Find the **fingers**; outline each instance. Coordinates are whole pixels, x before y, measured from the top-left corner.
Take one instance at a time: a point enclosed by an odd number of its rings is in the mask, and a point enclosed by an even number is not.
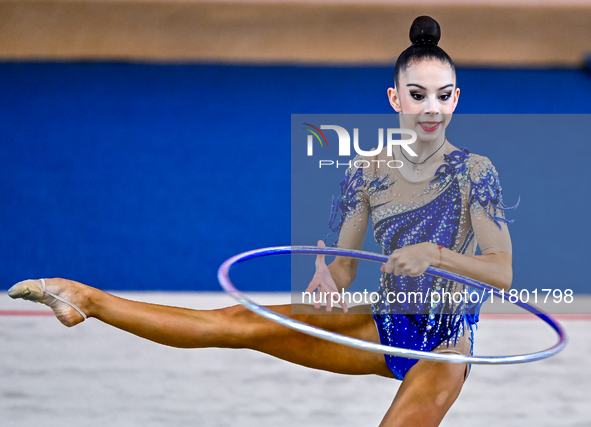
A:
[[[407,276],[416,277],[421,275],[425,272],[429,265],[422,263],[416,265],[414,264],[409,264],[401,262],[391,262],[389,261],[380,267],[380,271],[384,273],[392,273],[396,276]]]
[[[326,312],[330,313],[332,310],[332,295],[328,295],[330,294],[327,292],[325,292],[325,294],[327,298]]]
[[[399,276],[400,272],[396,270],[400,270],[400,263],[398,257],[397,250],[395,250],[389,257],[388,261],[384,264],[382,264],[382,266],[380,270],[385,273],[394,273],[394,274]]]
[[[345,314],[346,313],[348,312],[348,308],[347,304],[343,301],[340,301],[339,303],[341,306]]]
[[[322,279],[318,279],[315,277],[310,283],[305,292],[313,294],[315,291],[319,294],[313,298],[315,309],[319,309],[322,307],[322,303],[326,301],[326,311],[331,312],[335,304],[339,304],[346,314],[348,311],[348,305],[342,300],[342,296],[336,289],[336,285],[331,286],[325,283]]]
[[[416,277],[422,275],[429,266],[428,262],[414,256],[402,250],[398,249],[393,252],[389,257],[388,261],[381,266],[380,269],[383,273],[391,273],[397,276],[407,276]]]
[[[308,293],[313,294],[317,288],[319,292],[321,292],[320,288],[321,284],[320,281],[317,281],[315,276],[306,289],[305,292]],[[315,309],[319,309],[321,306],[321,300],[322,302],[321,298],[318,302],[314,304]],[[316,299],[313,300],[316,301]]]
[[[329,286],[327,286],[322,277],[316,274],[313,279],[308,286],[305,292],[313,295],[315,291],[321,296],[314,297],[313,300],[315,303],[314,305],[315,309],[320,309],[322,305],[322,302],[326,300],[330,305],[331,301],[331,297],[326,297],[333,292],[325,289],[329,289]],[[327,311],[331,311],[332,307],[327,304]]]
[[[325,260],[325,255],[321,254],[318,254],[316,259],[316,263],[315,263],[317,270],[320,266],[325,265],[326,265]],[[323,248],[326,247],[323,241],[322,240],[318,240],[317,244],[318,246]]]
[[[305,291],[307,293],[311,293],[315,291],[318,287],[321,284],[313,279],[308,286]]]
[[[326,312],[330,313],[335,305],[333,304],[339,304],[345,313],[349,312],[348,311],[348,307],[344,300],[343,300],[341,295],[336,291],[330,292],[323,292],[326,299]]]
[[[429,248],[437,247],[431,243],[420,243],[396,249],[389,256],[387,262],[382,265],[380,269],[383,273],[390,273],[399,276],[409,276],[413,277],[422,276],[429,267],[433,257],[429,253]]]
[[[311,293],[317,290],[317,292],[323,296],[319,298],[320,302],[315,303],[314,306],[318,310],[322,305],[322,301],[326,301],[326,312],[331,312],[334,304],[339,304],[346,314],[348,311],[348,305],[343,301],[341,301],[341,297],[337,290],[337,286],[332,277],[325,262],[325,255],[319,254],[316,259],[316,275],[310,283],[306,291]],[[326,246],[323,240],[318,240],[317,246],[323,248]]]
[[[383,273],[387,273],[389,274],[393,273],[396,275],[400,275],[400,273],[396,271],[396,264],[395,264],[388,262],[381,265],[380,270]]]

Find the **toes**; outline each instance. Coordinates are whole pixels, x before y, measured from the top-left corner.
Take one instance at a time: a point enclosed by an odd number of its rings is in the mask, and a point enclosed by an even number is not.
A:
[[[43,297],[44,293],[40,285],[37,281],[29,279],[18,283],[13,286],[8,290],[8,294],[11,298],[15,299],[20,298],[27,300],[34,301],[39,301]]]

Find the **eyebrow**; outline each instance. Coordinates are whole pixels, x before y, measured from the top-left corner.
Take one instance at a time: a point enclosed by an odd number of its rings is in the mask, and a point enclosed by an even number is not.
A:
[[[408,86],[406,87],[413,86],[417,87],[423,90],[427,90],[426,88],[420,85],[412,83],[406,85]],[[438,91],[450,87],[450,86],[453,87],[453,84],[450,83],[438,89]]]

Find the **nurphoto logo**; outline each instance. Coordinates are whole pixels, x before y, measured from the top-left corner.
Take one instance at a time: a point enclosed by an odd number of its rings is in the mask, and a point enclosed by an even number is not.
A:
[[[328,146],[328,139],[322,130],[331,130],[335,131],[338,137],[338,155],[347,157],[351,156],[351,138],[349,132],[343,127],[335,125],[321,125],[318,127],[308,123],[302,123],[310,128],[303,128],[310,133],[307,137],[307,156],[314,156],[314,138],[318,141],[321,147]],[[387,156],[392,158],[392,150],[393,146],[399,146],[406,151],[408,155],[416,157],[417,155],[410,146],[417,140],[417,135],[415,131],[409,129],[393,128],[387,128],[385,133],[386,135],[386,142]],[[377,162],[379,168],[383,162],[388,168],[402,168],[403,162],[399,160],[350,160],[346,162],[342,162],[338,160],[328,160],[324,159],[319,161],[319,168],[336,165],[336,168],[343,166],[361,168],[366,168],[371,166],[372,162]],[[358,155],[369,157],[374,157],[381,153],[384,146],[384,128],[378,128],[378,140],[376,149],[367,151],[360,148],[359,143],[359,128],[353,128],[353,148]],[[410,139],[394,139],[393,135],[408,135]]]

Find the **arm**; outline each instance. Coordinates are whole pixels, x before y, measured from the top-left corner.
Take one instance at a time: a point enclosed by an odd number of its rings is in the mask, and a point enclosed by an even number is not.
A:
[[[369,209],[364,204],[362,207],[348,216],[345,220],[339,234],[338,247],[348,249],[361,250],[367,229],[369,217]],[[355,258],[337,256],[333,262],[328,266],[329,270],[338,290],[347,289],[355,280],[359,259]]]
[[[465,276],[507,291],[510,289],[513,278],[512,255],[506,252],[492,250],[481,255],[466,255],[458,253],[446,248],[441,248],[441,255],[438,246],[432,243],[422,243],[414,246],[427,245],[422,249],[426,254],[426,265],[425,270],[430,266],[435,267]],[[418,276],[421,274],[410,274],[415,272],[408,272],[408,276]],[[400,263],[404,264],[404,259],[400,257]],[[402,267],[400,271],[405,271]]]
[[[331,229],[338,233],[338,248],[361,250],[367,229],[369,218],[369,201],[364,189],[363,171],[359,169],[348,169],[345,178],[341,184],[341,197],[333,209],[340,209],[341,213],[339,221],[335,227],[331,222]],[[305,292],[312,292],[316,289],[326,293],[339,292],[349,287],[355,279],[359,260],[354,258],[337,256],[333,262],[326,266],[324,255],[318,255],[316,261],[316,273]],[[324,247],[324,242],[319,240],[318,245]],[[343,310],[347,311],[346,305],[342,302]],[[337,212],[333,210],[333,217],[337,216]],[[331,311],[330,303],[327,307],[327,311]],[[316,304],[315,308],[320,308],[320,304]]]
[[[502,201],[502,192],[496,171],[487,158],[483,158],[475,164],[470,172],[471,185],[470,194],[470,217],[476,240],[483,255],[464,255],[445,248],[440,249],[434,243],[424,243],[399,249],[393,252],[388,262],[382,267],[382,271],[415,276],[422,274],[430,266],[437,267],[487,283],[498,288],[507,290],[511,287],[512,279],[512,250],[511,241],[503,210],[512,209],[505,206]]]
[[[466,276],[484,282],[500,289],[509,290],[512,284],[512,246],[507,224],[499,220],[494,220],[494,207],[490,205],[483,207],[478,203],[473,203],[470,208],[472,223],[476,240],[483,255],[466,255],[460,254],[446,248],[441,249],[441,254],[430,253],[436,256],[431,265],[438,266],[439,261],[437,257],[441,256],[441,263],[440,268]],[[495,214],[502,215],[502,211]],[[438,247],[433,245],[438,252]]]
[[[347,170],[345,179],[341,185],[341,198],[339,202],[342,213],[339,224],[337,228],[339,234],[337,243],[337,247],[341,248],[357,250],[362,250],[363,244],[367,230],[369,219],[369,199],[365,190],[365,182],[363,178],[363,170],[359,169],[352,170]],[[355,258],[345,257],[335,257],[335,260],[328,267],[337,287],[338,290],[346,289],[352,284],[355,279],[359,260]]]
[[[473,256],[461,254],[445,248],[439,249],[438,245],[427,242],[395,250],[387,263],[382,266],[382,271],[398,275],[419,276],[430,266],[436,267],[484,282],[500,289],[510,290],[512,281],[512,257],[511,253],[495,250],[491,250],[481,255]]]

